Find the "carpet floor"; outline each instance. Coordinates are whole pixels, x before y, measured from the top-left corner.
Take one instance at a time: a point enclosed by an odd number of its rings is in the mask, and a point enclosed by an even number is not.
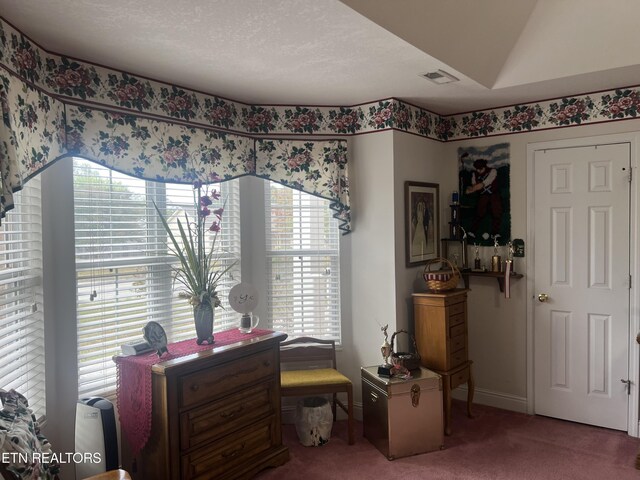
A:
[[[256,478],[262,480],[378,479],[390,480],[445,479],[489,479],[493,480],[544,479],[584,479],[609,480],[640,479],[640,470],[635,469],[636,455],[640,448],[640,439],[629,437],[627,433],[538,416],[533,416],[474,404],[473,412],[476,418],[468,419],[464,402],[454,402],[452,413],[452,435],[445,438],[445,449],[438,451],[388,461],[362,434],[362,423],[356,423],[356,444],[351,446],[347,445],[346,421],[339,421],[334,425],[330,441],[322,447],[305,447],[299,444],[293,424],[283,427],[283,439],[290,451],[290,461],[283,466],[263,471]]]

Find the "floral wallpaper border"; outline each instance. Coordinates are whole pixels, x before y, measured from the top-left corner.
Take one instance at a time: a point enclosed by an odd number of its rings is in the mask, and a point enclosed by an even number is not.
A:
[[[93,103],[106,108],[113,108],[171,119],[239,133],[270,135],[351,135],[390,129],[400,130],[441,141],[447,141],[486,136],[490,136],[616,120],[639,118],[640,87],[630,87],[466,113],[443,116],[393,98],[352,106],[285,106],[251,105],[187,89],[47,52],[5,21],[0,19],[0,64],[6,69],[58,98]]]
[[[6,22],[0,20],[0,109],[3,117],[0,126],[0,217],[13,207],[13,193],[21,188],[23,183],[59,158],[75,154],[137,177],[168,182],[186,183],[225,180],[245,175],[258,175],[329,200],[343,234],[351,230],[346,143],[344,139],[270,140],[261,138],[270,132],[277,117],[262,107],[249,106],[188,90],[48,53]],[[286,125],[297,132],[313,132],[317,114],[309,109],[285,110],[281,113]]]
[[[192,155],[201,153],[215,143],[215,151],[235,152],[231,157],[241,164],[257,152],[239,138],[247,135],[254,141],[266,137],[283,137],[348,136],[392,129],[407,132],[442,142],[638,118],[640,101],[640,87],[630,87],[479,111],[444,116],[393,98],[351,106],[286,106],[252,105],[188,89],[48,52],[0,17],[0,105],[5,129],[0,131],[0,172],[3,184],[1,193],[6,205],[0,206],[1,213],[11,206],[11,193],[19,188],[22,181],[67,152],[66,141],[77,142],[79,129],[73,122],[78,121],[82,108],[111,112],[111,119],[99,119],[106,131],[93,128],[93,150],[101,141],[99,136],[115,128],[113,118],[129,131],[118,139],[110,134],[115,143],[103,147],[105,151],[122,148],[132,139],[140,145],[147,139],[134,136],[163,131],[167,137],[153,147],[161,162],[180,154],[185,142],[175,132],[189,131],[188,138],[197,138]],[[338,184],[343,192],[348,184],[345,164],[338,169],[343,176],[343,180],[330,179],[325,182],[326,192],[315,194],[336,200],[342,206],[334,208],[343,222],[348,215],[348,197],[333,198]],[[317,176],[329,172],[324,166],[305,174],[304,181],[318,187]],[[282,151],[292,152],[293,157],[285,160],[279,155],[284,170],[301,159],[292,145]],[[325,154],[320,145],[313,155],[326,156],[316,160],[320,166],[335,154]],[[288,170],[289,182],[299,184],[303,179],[293,168]],[[245,148],[235,151],[229,148],[228,135],[237,137],[237,144]],[[19,167],[8,165],[10,158],[19,158]],[[338,153],[346,156],[346,146],[339,146]],[[171,171],[166,162],[157,168]],[[89,147],[76,145],[78,152]],[[135,122],[148,125],[139,129]]]
[[[637,118],[639,114],[640,87],[630,87],[466,113],[444,116],[393,98],[352,106],[286,106],[252,105],[172,85],[47,52],[5,21],[0,19],[0,64],[6,69],[63,101],[70,100],[152,116],[239,133],[263,135],[352,135],[390,129],[404,131],[440,141],[447,141],[573,126],[606,121]]]

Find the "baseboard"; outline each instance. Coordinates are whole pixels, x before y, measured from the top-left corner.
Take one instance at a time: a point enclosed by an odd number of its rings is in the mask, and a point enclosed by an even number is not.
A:
[[[523,413],[527,413],[527,399],[523,397],[481,389],[475,388],[473,403],[480,404],[512,411]],[[285,402],[283,398],[282,407],[282,422],[285,424],[293,424],[295,420],[296,403],[291,400]],[[467,401],[467,389],[465,384],[452,391],[452,397],[457,400]],[[363,415],[363,404],[360,402],[354,402],[354,418],[359,421],[362,421]],[[338,420],[346,420],[346,414],[338,407],[337,412]]]
[[[475,403],[522,413],[527,413],[527,398],[498,392],[475,388],[474,393],[473,403]],[[467,388],[465,384],[452,391],[452,398],[459,400],[467,401]]]

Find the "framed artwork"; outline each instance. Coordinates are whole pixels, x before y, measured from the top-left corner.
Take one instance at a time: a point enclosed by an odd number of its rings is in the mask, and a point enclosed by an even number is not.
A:
[[[510,191],[510,143],[501,143],[488,146],[477,147],[471,146],[458,148],[460,207],[460,224],[467,234],[467,243],[484,246],[492,246],[497,235],[499,245],[505,245],[511,238]]]
[[[405,186],[406,263],[407,268],[423,264],[429,260],[438,257],[439,251],[439,211],[439,184],[406,181]]]

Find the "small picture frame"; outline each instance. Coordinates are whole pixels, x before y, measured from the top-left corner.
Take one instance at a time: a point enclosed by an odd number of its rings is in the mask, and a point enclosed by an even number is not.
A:
[[[439,256],[439,228],[440,222],[439,215],[440,211],[439,202],[439,184],[407,181],[405,185],[406,267],[412,267],[424,264],[428,261]]]

